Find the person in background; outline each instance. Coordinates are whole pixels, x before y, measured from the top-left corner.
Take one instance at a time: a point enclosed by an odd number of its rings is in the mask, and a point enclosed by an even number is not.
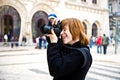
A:
[[[36,44],[35,49],[39,48],[39,37],[36,37],[35,42],[36,40]]]
[[[22,41],[22,46],[26,46],[26,44],[27,40],[25,36],[23,36]]]
[[[111,40],[112,45],[115,46],[115,41],[113,37]]]
[[[42,49],[42,42],[43,40],[41,36],[39,38],[39,49]]]
[[[19,46],[18,41],[18,37],[15,37],[14,40],[16,48],[17,47]]]
[[[92,36],[93,44],[94,45],[96,45],[95,40],[96,42],[96,37],[94,36]]]
[[[12,33],[8,32],[8,42],[12,41],[11,40],[11,34]]]
[[[90,53],[90,50],[88,46],[89,42],[89,40],[85,32],[82,22],[75,18],[67,18],[61,21],[61,26],[62,30],[60,34],[61,38],[57,37],[53,29],[51,29],[51,34],[46,34],[46,36],[50,38],[50,43],[48,43],[47,54],[47,59],[48,63],[49,71],[51,75],[52,77],[53,75],[53,80],[85,80],[86,75],[91,66],[92,62],[92,57]],[[84,50],[86,53],[87,59],[86,63],[84,67],[82,67],[84,63],[84,57],[82,53],[83,52],[78,51],[77,48],[87,48]],[[70,47],[72,48],[69,48]],[[73,49],[74,48],[76,49]]]
[[[8,35],[6,33],[4,36],[4,45],[8,45]]]
[[[107,47],[109,44],[109,39],[104,33],[103,35],[102,41],[103,49],[103,53],[106,54],[107,52]]]
[[[12,36],[11,41],[11,48],[13,48],[15,43],[14,44],[15,41],[14,36]]]
[[[102,54],[102,36],[98,36],[96,40],[97,50],[98,55],[99,53]]]
[[[93,44],[93,40],[91,35],[89,43],[89,47],[92,48]]]
[[[43,41],[43,45],[44,49],[47,49],[47,41],[45,36],[42,36]]]

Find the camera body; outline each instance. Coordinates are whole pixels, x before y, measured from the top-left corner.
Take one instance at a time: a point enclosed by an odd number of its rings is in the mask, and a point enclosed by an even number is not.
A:
[[[44,34],[51,34],[51,29],[53,29],[58,38],[60,36],[61,28],[60,22],[56,23],[58,24],[52,26],[49,22],[49,24],[44,24],[41,28],[40,26],[40,31]]]

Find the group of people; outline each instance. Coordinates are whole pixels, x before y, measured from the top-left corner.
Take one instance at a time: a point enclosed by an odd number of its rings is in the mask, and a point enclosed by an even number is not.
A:
[[[10,46],[9,45],[11,46],[12,49],[15,45],[17,47],[18,46],[17,37],[12,36],[8,31],[8,34],[4,34],[4,45]]]
[[[8,32],[8,34],[4,34],[4,46],[11,46],[12,49],[14,46],[18,47],[19,46],[18,42],[18,38],[13,36]],[[22,38],[21,46],[25,46],[27,41],[26,37],[24,35]]]
[[[44,36],[40,36],[36,38],[36,44],[35,48],[38,49],[42,49],[42,48],[46,49],[47,48],[47,44],[46,37]]]
[[[94,43],[97,47],[97,52],[98,54],[102,54],[102,50],[103,52],[103,54],[106,54],[107,52],[107,46],[109,45],[110,41],[109,37],[107,37],[104,33],[103,36],[99,36],[94,39],[91,37],[90,40],[90,44],[89,45],[91,49],[92,47],[92,46]],[[102,48],[103,48],[104,49],[102,49]]]

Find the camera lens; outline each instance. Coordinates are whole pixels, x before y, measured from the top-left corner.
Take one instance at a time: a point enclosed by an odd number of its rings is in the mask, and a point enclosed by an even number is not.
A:
[[[43,30],[44,34],[50,34],[51,32],[52,27],[47,25],[45,25]]]

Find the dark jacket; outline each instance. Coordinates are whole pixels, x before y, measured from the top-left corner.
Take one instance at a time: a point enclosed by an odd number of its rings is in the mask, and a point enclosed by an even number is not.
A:
[[[76,50],[70,49],[64,46],[61,42],[61,41],[57,43],[49,43],[48,46],[47,52],[47,56],[49,71],[51,75],[52,76],[54,77],[53,80],[85,80],[86,75],[92,63],[92,58],[90,53],[90,49],[89,52],[87,54],[87,63],[83,68],[82,66],[84,62],[84,57],[80,51]],[[89,47],[85,46],[80,46],[80,44],[81,43],[77,42],[71,46],[70,45],[66,45],[70,47],[75,47],[79,48],[84,47],[89,49]]]

